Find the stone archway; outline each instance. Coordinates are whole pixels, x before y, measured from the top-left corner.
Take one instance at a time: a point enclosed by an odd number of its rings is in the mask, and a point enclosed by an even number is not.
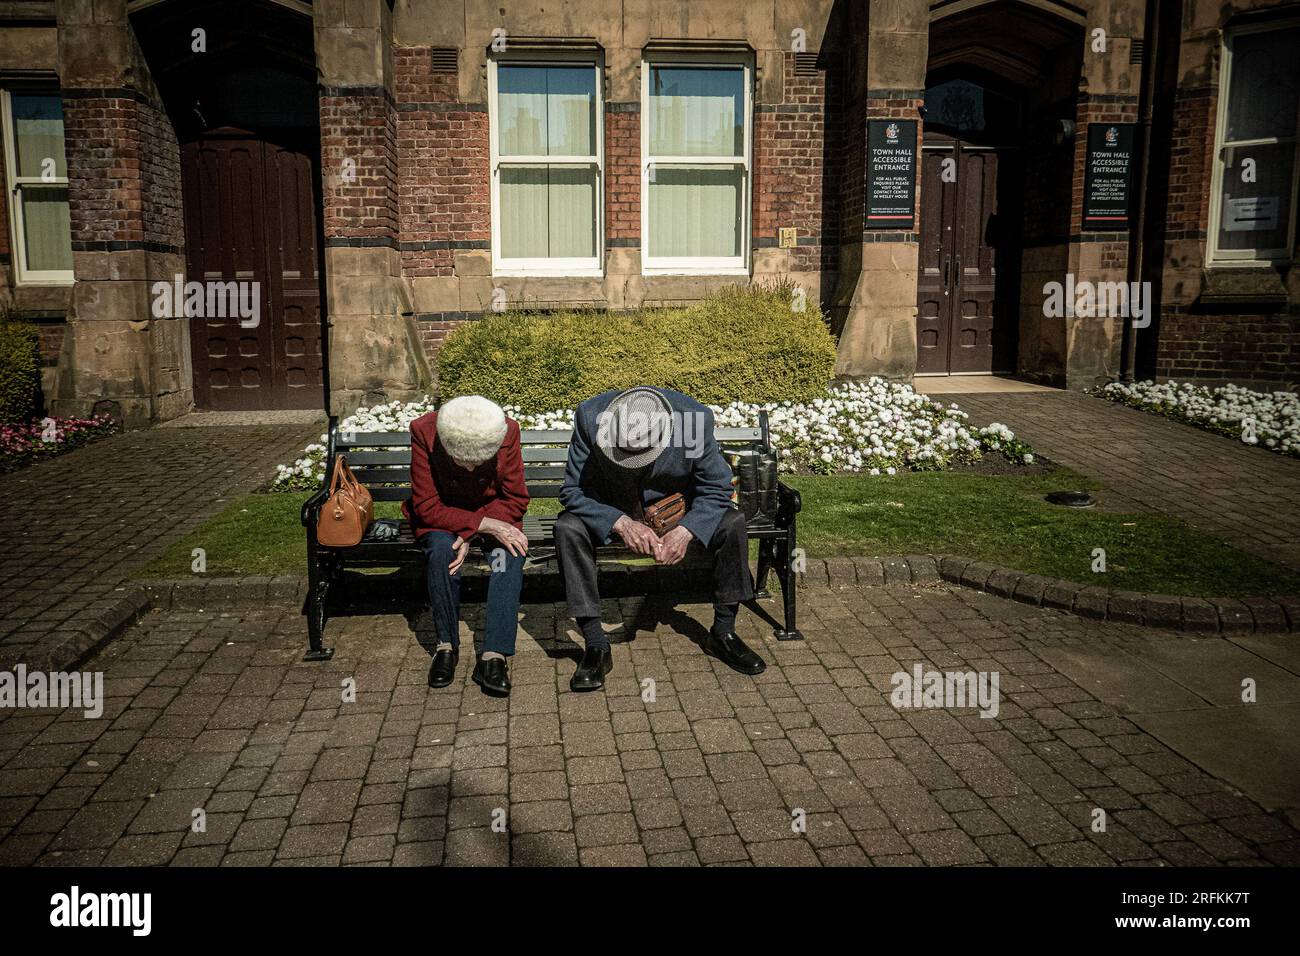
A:
[[[936,8],[930,24],[923,120],[917,297],[917,374],[1039,373],[1043,356],[1036,337],[1043,331],[1034,320],[1022,323],[1022,306],[1030,312],[1039,306],[1032,285],[1045,273],[1059,278],[1068,253],[1074,161],[1073,143],[1063,133],[1074,119],[1083,35],[1078,13],[1050,3],[967,1]],[[1019,344],[1028,331],[1023,355]]]
[[[856,5],[846,10],[847,66],[844,125],[847,149],[841,272],[829,309],[840,335],[836,374],[844,378],[877,375],[910,380],[917,371],[917,286],[921,270],[919,234],[915,225],[897,228],[874,228],[865,218],[864,190],[868,124],[873,120],[914,119],[923,124],[927,77],[968,71],[997,76],[1017,89],[1064,90],[1059,98],[1063,113],[1077,87],[1084,18],[1078,9],[1044,0],[939,0],[899,0],[887,5]],[[1033,123],[1052,112],[1031,101],[1025,135],[1036,143],[1055,142],[1055,130]],[[1029,281],[1030,270],[1048,262],[1056,270],[1058,249],[1050,249],[1043,256],[1026,256],[1020,287]],[[1021,322],[1018,365],[1043,352],[1035,339],[1027,344]],[[1051,367],[1044,379],[1058,379],[1058,353],[1063,345],[1044,362]],[[1069,198],[1049,210],[1054,217],[1063,208],[1068,218]],[[918,211],[925,202],[926,185],[918,187]]]
[[[270,0],[238,0],[220,3],[139,3],[131,23],[178,140],[183,200],[187,306],[196,290],[202,303],[200,315],[187,312],[194,399],[199,409],[238,410],[325,407],[322,208],[319,117],[311,7]],[[230,307],[232,289],[242,304],[239,316]]]

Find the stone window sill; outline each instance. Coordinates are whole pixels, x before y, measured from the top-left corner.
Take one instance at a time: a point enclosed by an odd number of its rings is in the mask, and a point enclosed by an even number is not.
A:
[[[1275,267],[1264,266],[1232,267],[1212,266],[1202,271],[1202,284],[1198,304],[1210,306],[1235,305],[1251,305],[1256,306],[1285,305],[1288,299],[1284,276],[1287,265]]]

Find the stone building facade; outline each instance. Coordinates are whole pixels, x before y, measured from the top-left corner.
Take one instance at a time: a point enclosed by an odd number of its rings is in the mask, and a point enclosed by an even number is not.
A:
[[[47,407],[60,414],[106,410],[137,426],[196,408],[354,407],[429,392],[439,344],[454,328],[501,307],[625,309],[695,300],[719,285],[790,278],[825,310],[839,339],[839,375],[1013,374],[1060,387],[1085,388],[1129,374],[1292,388],[1300,365],[1300,286],[1296,234],[1300,3],[1254,0],[95,0],[0,0],[0,65],[6,185],[0,240],[0,308],[41,325]],[[1119,310],[1049,307],[1053,282],[1065,289],[1151,290],[1144,319]],[[881,214],[885,142],[915,147],[909,213]],[[1120,150],[1129,180],[1123,210],[1099,211],[1092,162]]]

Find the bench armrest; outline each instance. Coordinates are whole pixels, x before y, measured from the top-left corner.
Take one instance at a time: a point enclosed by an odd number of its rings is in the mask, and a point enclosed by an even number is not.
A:
[[[314,534],[319,510],[328,498],[328,488],[322,488],[305,501],[301,508],[300,519],[303,526],[308,529],[309,534]]]
[[[783,482],[778,481],[777,485],[778,499],[778,511],[775,519],[778,526],[788,526],[793,519],[802,509],[801,493]]]

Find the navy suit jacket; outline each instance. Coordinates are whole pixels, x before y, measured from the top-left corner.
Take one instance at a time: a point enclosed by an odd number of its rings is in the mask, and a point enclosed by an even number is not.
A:
[[[673,439],[647,471],[637,473],[614,464],[595,443],[599,417],[622,390],[611,390],[578,404],[560,499],[564,508],[579,517],[600,542],[609,543],[614,524],[621,515],[631,515],[639,499],[642,508],[679,491],[686,500],[687,512],[680,522],[702,543],[707,545],[731,503],[732,473],[714,436],[714,415],[708,407],[675,390],[655,389],[669,401],[673,415]]]

